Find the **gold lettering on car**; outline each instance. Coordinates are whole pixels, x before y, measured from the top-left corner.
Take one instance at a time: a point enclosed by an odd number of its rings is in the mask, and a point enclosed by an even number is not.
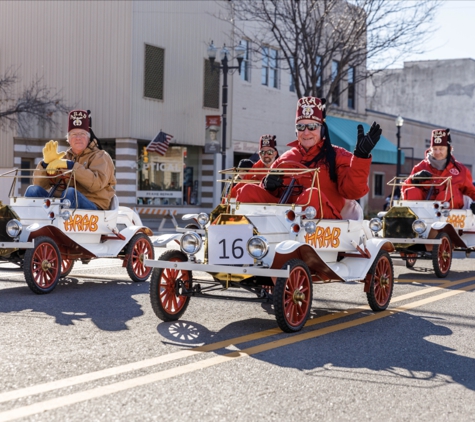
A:
[[[466,216],[464,215],[449,215],[446,221],[447,223],[451,223],[454,227],[459,228],[464,228],[465,226],[465,220]]]
[[[77,214],[73,216],[63,224],[66,231],[88,231],[93,232],[97,231],[98,227],[97,223],[100,218],[96,215],[91,215],[89,218],[88,214],[80,215]]]
[[[306,234],[305,239],[306,243],[314,247],[325,248],[338,248],[340,244],[340,240],[339,237],[341,233],[341,229],[335,226],[332,230],[330,227],[323,227],[317,226],[315,233],[311,234]]]

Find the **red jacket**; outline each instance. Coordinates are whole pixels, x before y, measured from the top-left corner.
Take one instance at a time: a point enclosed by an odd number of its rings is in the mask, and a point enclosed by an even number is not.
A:
[[[247,174],[242,177],[242,179],[251,180],[257,180],[261,181],[267,174],[267,172],[263,171],[258,174]],[[264,163],[260,160],[256,162],[250,170],[251,171],[256,169],[260,170],[261,169],[267,169],[267,168]]]
[[[328,166],[320,164],[319,178],[321,190],[338,211],[341,211],[345,203],[345,199],[359,199],[365,195],[369,190],[368,183],[368,178],[370,170],[371,158],[366,159],[358,158],[343,148],[333,145],[336,154],[335,158],[336,162],[337,184],[331,180]],[[285,152],[272,164],[271,168],[275,168],[284,162],[295,161],[303,164],[313,159],[319,153],[322,143],[313,146],[307,151],[296,140],[287,145],[293,148]],[[317,167],[313,164],[312,168]]]
[[[452,177],[452,189],[455,208],[462,208],[464,203],[463,199],[463,195],[469,196],[473,200],[475,200],[475,187],[473,186],[472,175],[465,166],[453,158],[444,170],[438,170],[432,166],[427,158],[415,165],[409,177],[404,183],[402,190],[403,197],[406,198],[405,192],[412,187],[410,177],[421,170],[427,170],[435,177]],[[442,185],[439,189],[444,187],[449,185]],[[434,198],[438,192],[434,192]],[[446,197],[450,202],[450,196]],[[439,182],[434,179],[435,184]]]

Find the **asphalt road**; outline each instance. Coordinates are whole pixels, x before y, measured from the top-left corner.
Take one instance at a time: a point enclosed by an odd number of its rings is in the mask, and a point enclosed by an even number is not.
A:
[[[414,271],[407,270],[401,262],[395,261],[397,281],[389,310],[376,314],[368,310],[362,283],[315,285],[311,320],[301,332],[291,335],[278,330],[271,305],[193,298],[181,321],[163,324],[153,313],[148,296],[149,283],[132,283],[118,260],[96,260],[87,266],[77,265],[71,274],[49,295],[37,296],[29,290],[20,271],[7,264],[0,264],[0,420],[47,421],[331,421],[469,421],[475,413],[475,356],[473,292],[475,288],[474,259],[455,259],[449,279],[437,279],[427,262],[417,263]]]

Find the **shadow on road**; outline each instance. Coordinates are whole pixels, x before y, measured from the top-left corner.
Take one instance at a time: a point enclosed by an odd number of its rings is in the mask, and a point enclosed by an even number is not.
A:
[[[53,292],[45,295],[37,295],[32,292],[25,283],[22,287],[11,288],[2,290],[0,305],[0,313],[19,312],[25,311],[42,313],[54,317],[57,324],[64,325],[72,325],[76,321],[90,319],[100,329],[107,331],[127,330],[126,322],[132,319],[144,315],[141,307],[132,296],[139,294],[147,294],[149,289],[149,283],[137,283],[122,281],[99,281],[89,282],[69,277],[60,281],[60,282]]]
[[[475,359],[457,354],[457,350],[435,343],[438,339],[427,340],[431,336],[449,336],[454,333],[448,328],[438,324],[445,321],[441,318],[425,318],[402,313],[398,313],[379,320],[329,334],[273,349],[271,353],[259,353],[250,356],[274,365],[293,368],[303,371],[307,376],[353,379],[365,382],[366,370],[377,371],[376,377],[383,384],[394,383],[400,385],[405,383],[422,388],[435,388],[444,384],[456,383],[475,391],[475,378],[471,376],[475,370]],[[274,321],[254,318],[231,323],[217,332],[212,332],[202,325],[184,320],[159,324],[157,330],[170,343],[191,348],[253,333],[278,327]],[[279,333],[260,340],[265,343],[310,332],[322,327],[314,326],[294,335]],[[248,342],[231,346],[231,350],[242,350],[255,344]],[[216,350],[217,354],[229,353],[229,348]],[[368,376],[368,381],[374,382],[375,373]],[[327,312],[320,311],[315,317],[323,315]],[[470,319],[466,324],[475,325]]]

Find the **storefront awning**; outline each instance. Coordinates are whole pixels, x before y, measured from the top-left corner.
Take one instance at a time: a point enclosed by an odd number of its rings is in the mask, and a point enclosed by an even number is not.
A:
[[[327,116],[326,121],[329,129],[331,142],[333,144],[344,148],[351,152],[353,152],[355,148],[357,137],[357,126],[362,123],[365,133],[370,129],[370,125],[366,123],[348,119],[331,116]],[[372,162],[374,163],[393,164],[397,164],[397,147],[382,135],[372,152],[373,157]],[[404,154],[401,150],[401,165],[404,164]]]

